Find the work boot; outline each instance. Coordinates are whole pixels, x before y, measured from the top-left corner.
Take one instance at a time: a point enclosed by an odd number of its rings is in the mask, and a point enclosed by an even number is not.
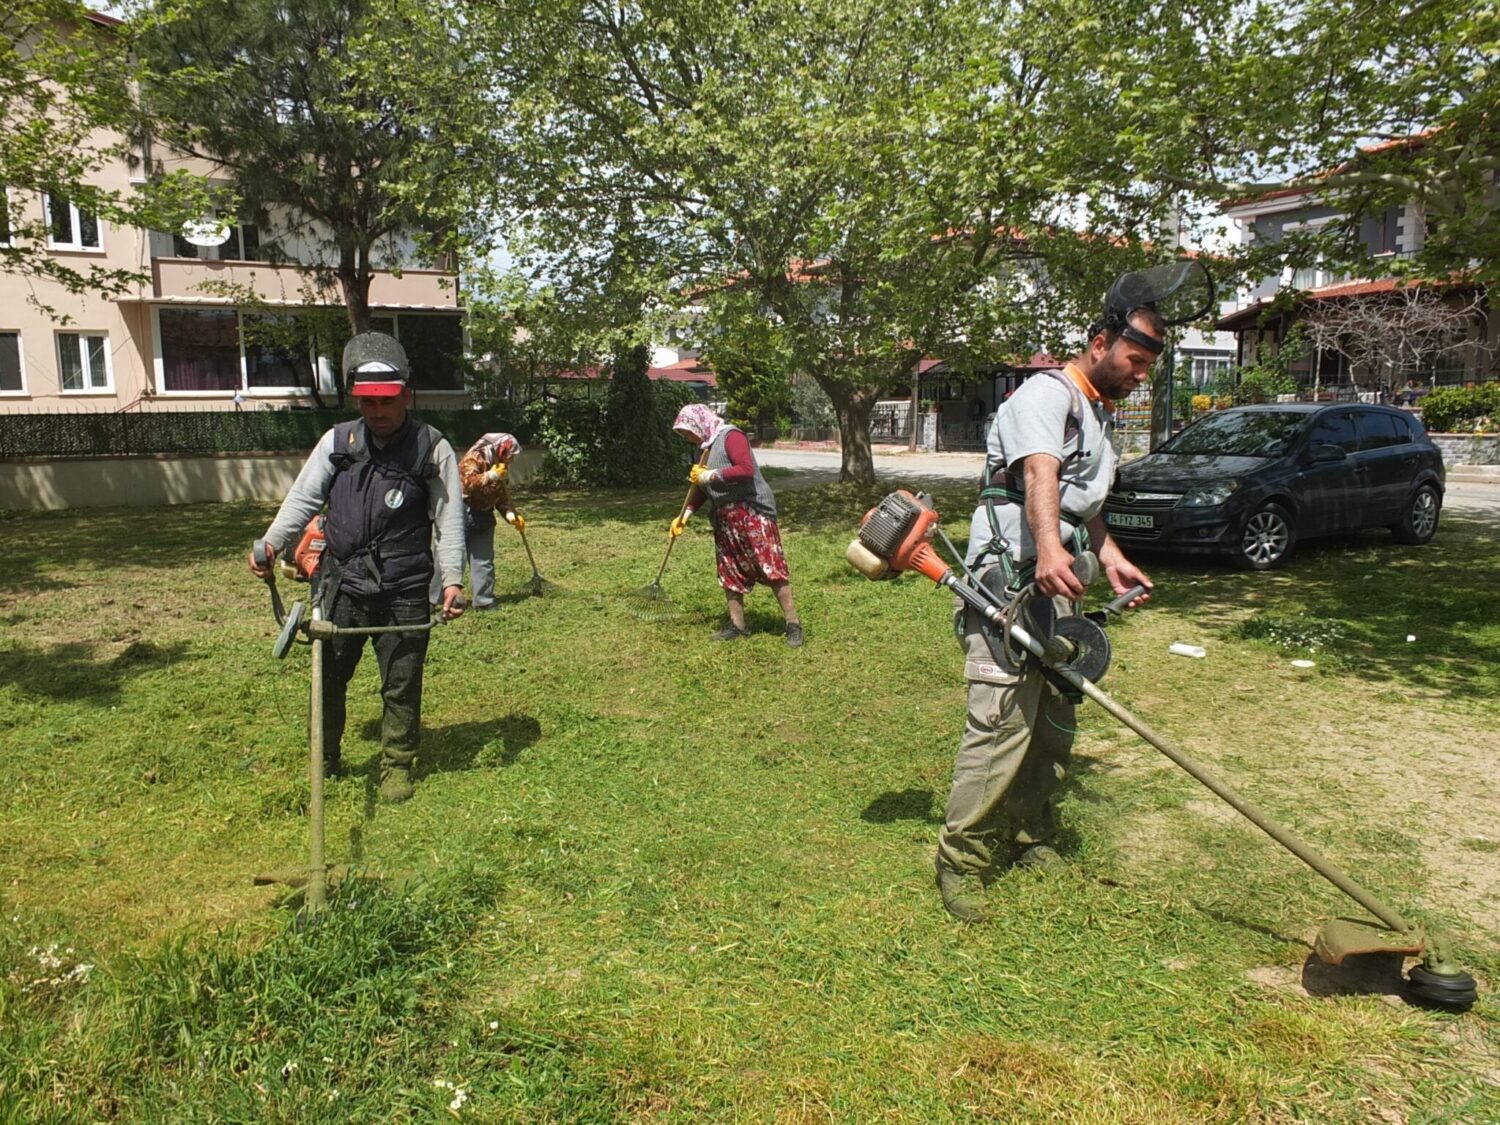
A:
[[[1044,844],[1036,844],[1025,848],[1015,862],[1015,866],[1024,868],[1049,869],[1066,866],[1066,862],[1056,850]]]
[[[786,642],[790,648],[801,647],[804,642],[804,635],[801,623],[793,622],[786,625]]]
[[[748,630],[742,630],[731,623],[712,635],[711,639],[715,641],[727,642],[745,638],[750,635]]]
[[[379,798],[383,803],[392,804],[404,802],[410,799],[415,793],[409,767],[397,765],[387,765],[382,767],[382,777],[379,789]]]
[[[936,882],[945,907],[952,916],[965,923],[977,923],[984,920],[984,888],[978,875],[961,873],[950,868],[939,853],[935,860]]]

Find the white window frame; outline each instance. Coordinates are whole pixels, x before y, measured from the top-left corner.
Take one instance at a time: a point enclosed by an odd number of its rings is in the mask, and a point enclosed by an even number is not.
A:
[[[17,357],[21,383],[20,389],[14,390],[8,390],[0,387],[0,397],[14,398],[29,397],[28,381],[24,348],[21,329],[0,328],[0,335],[13,334],[16,339]]]
[[[151,310],[154,384],[158,395],[173,398],[244,398],[293,399],[310,397],[311,391],[306,387],[248,387],[248,359],[243,322],[246,310],[232,306],[207,306],[211,311],[232,311],[236,317],[236,334],[239,348],[238,385],[236,389],[202,390],[172,390],[165,387],[165,367],[160,316],[162,308],[182,308],[186,306],[153,305]],[[313,364],[314,379],[320,382],[319,375],[327,358],[319,352],[310,354]],[[320,385],[317,390],[322,391],[329,389]],[[201,311],[205,306],[197,306]]]
[[[98,245],[84,244],[78,241],[68,242],[58,242],[53,239],[52,223],[53,193],[49,191],[42,192],[44,216],[47,233],[47,248],[54,250],[75,251],[91,253],[104,253],[104,221],[98,214],[92,214],[98,234]],[[72,200],[67,200],[72,229],[76,238],[81,236],[80,210]]]
[[[84,329],[71,330],[55,332],[55,351],[58,358],[58,385],[60,394],[68,396],[78,396],[114,394],[114,385],[111,346],[108,332]],[[103,341],[102,353],[104,361],[104,372],[105,382],[103,386],[87,385],[81,388],[68,388],[63,385],[64,378],[62,360],[65,337],[75,337],[80,366],[86,377],[90,374],[86,340],[97,337]]]
[[[1190,384],[1195,388],[1201,388],[1222,373],[1231,370],[1234,366],[1234,352],[1223,349],[1208,349],[1196,350],[1184,349],[1183,356],[1187,365]],[[1206,369],[1211,364],[1212,370]]]
[[[248,347],[246,343],[244,321],[247,310],[236,308],[240,348],[241,394],[259,397],[302,397],[310,395],[310,388],[294,386],[265,386],[252,388],[248,386],[249,363]],[[319,382],[321,353],[314,347],[314,341],[310,340],[308,354],[315,384]],[[254,312],[250,315],[279,316],[295,315],[293,308],[268,312]]]
[[[1281,282],[1282,288],[1295,288],[1302,290],[1321,288],[1341,282],[1349,279],[1341,275],[1335,276],[1320,256],[1312,265],[1302,268],[1310,274],[1311,285],[1303,286],[1296,286],[1297,275],[1300,271],[1289,265],[1283,267]],[[1301,230],[1315,231],[1331,223],[1345,220],[1347,216],[1340,214],[1336,214],[1284,225],[1282,229],[1283,236],[1289,233]]]

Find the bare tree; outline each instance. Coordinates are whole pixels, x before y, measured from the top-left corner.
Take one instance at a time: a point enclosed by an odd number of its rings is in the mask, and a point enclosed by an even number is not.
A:
[[[1389,292],[1319,302],[1302,319],[1303,331],[1315,357],[1331,350],[1347,359],[1351,379],[1356,385],[1393,392],[1399,382],[1448,357],[1469,351],[1478,369],[1490,368],[1494,350],[1484,337],[1485,290],[1456,291],[1413,285],[1399,287]]]

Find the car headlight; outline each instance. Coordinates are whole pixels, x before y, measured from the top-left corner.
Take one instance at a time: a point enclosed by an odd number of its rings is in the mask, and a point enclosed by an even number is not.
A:
[[[1184,506],[1215,506],[1224,504],[1228,499],[1241,486],[1238,480],[1230,480],[1216,483],[1188,492],[1179,503]]]

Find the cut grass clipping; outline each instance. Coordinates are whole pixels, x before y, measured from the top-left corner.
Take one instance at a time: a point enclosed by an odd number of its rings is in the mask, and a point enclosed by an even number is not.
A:
[[[694,523],[675,547],[669,578],[682,618],[643,629],[620,604],[661,562],[665,519],[682,493],[529,495],[525,510],[539,565],[573,597],[532,598],[529,565],[516,537],[497,535],[500,608],[441,629],[430,645],[416,799],[396,808],[376,803],[379,683],[368,654],[351,688],[345,777],[328,785],[328,858],[351,868],[324,926],[301,933],[252,874],[306,864],[306,649],[274,662],[269,604],[243,559],[274,507],[243,505],[10,516],[0,580],[0,888],[0,1120],[260,1121],[834,1121],[1325,1122],[1498,1120],[1496,1004],[1487,984],[1473,1013],[1456,1018],[1403,1006],[1376,973],[1364,994],[1330,995],[1304,944],[1319,920],[1350,905],[1095,707],[1081,707],[1074,764],[1059,801],[1065,869],[1007,875],[988,892],[993,921],[970,928],[949,921],[931,885],[932,855],[965,706],[949,598],[919,580],[867,583],[841,559],[859,516],[880,493],[776,483],[793,585],[809,643],[788,650],[769,591],[749,595],[750,640],[711,645],[723,612],[706,524]],[[1446,928],[1483,983],[1499,970],[1495,728],[1500,716],[1500,566],[1489,527],[1448,517],[1434,547],[1404,549],[1377,534],[1306,549],[1285,573],[1246,574],[1203,562],[1144,560],[1161,593],[1117,627],[1107,691],[1209,763],[1403,911]],[[942,485],[936,495],[951,531],[966,527],[974,490]],[[373,877],[411,869],[426,875],[406,894]],[[1313,674],[1290,667],[1312,641],[1320,645]],[[1203,661],[1169,655],[1174,640],[1205,647]]]

